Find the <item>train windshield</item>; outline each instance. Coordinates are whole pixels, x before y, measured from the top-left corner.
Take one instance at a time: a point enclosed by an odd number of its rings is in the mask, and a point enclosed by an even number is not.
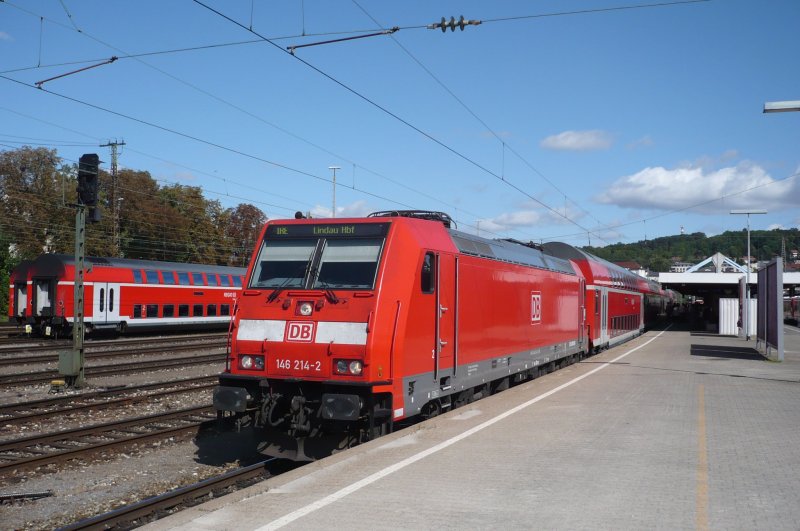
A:
[[[322,252],[317,276],[313,281],[312,288],[332,288],[371,289],[373,286],[382,244],[382,240],[372,239],[346,240],[327,240]]]
[[[338,238],[307,238],[288,240],[265,239],[256,262],[249,288],[282,288],[327,289],[373,289],[384,238]]]
[[[266,240],[259,254],[250,287],[255,288],[301,287],[302,288],[312,254],[317,244],[316,240],[302,239],[304,240]]]

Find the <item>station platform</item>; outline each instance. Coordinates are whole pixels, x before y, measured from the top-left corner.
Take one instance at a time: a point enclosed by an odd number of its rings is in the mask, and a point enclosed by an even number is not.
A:
[[[754,340],[693,334],[673,328],[655,331],[569,367],[414,426],[147,525],[149,530],[473,529],[800,529],[800,329],[786,326],[784,363],[771,363],[754,353]]]

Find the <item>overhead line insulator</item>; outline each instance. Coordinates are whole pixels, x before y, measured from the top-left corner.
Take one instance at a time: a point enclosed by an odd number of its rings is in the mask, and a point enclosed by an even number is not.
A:
[[[444,34],[448,28],[454,32],[457,26],[462,32],[466,26],[470,25],[475,26],[482,24],[480,20],[466,20],[462,14],[458,20],[451,16],[448,22],[445,17],[442,17],[440,22],[427,25],[427,29],[440,29]]]

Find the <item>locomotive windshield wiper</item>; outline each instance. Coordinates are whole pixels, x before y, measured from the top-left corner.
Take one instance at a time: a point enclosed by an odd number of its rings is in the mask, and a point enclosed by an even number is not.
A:
[[[267,302],[270,303],[274,301],[279,295],[290,283],[298,278],[297,274],[293,275],[287,276],[270,294],[267,298]],[[298,274],[305,270],[305,265],[298,270]]]

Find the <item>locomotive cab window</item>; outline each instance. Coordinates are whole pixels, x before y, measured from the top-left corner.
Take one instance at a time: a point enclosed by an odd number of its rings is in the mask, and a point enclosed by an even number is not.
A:
[[[340,239],[327,241],[322,253],[319,265],[317,269],[319,273],[311,288],[331,288],[372,289],[374,283],[382,242],[378,239]]]
[[[435,259],[434,253],[429,252],[426,253],[422,264],[421,273],[421,291],[424,293],[434,293],[435,277],[434,273]]]
[[[317,243],[315,239],[295,240],[279,241],[265,240],[257,259],[250,288],[301,287],[304,279],[311,256]]]

